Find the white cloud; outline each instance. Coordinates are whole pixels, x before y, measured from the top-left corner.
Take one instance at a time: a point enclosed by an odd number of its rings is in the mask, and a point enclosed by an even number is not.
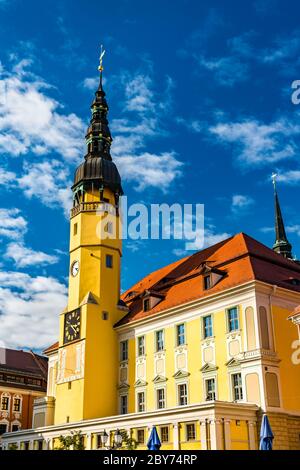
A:
[[[243,195],[237,194],[232,196],[232,198],[231,209],[233,213],[238,214],[247,210],[251,206],[255,203],[254,202],[253,198]]]
[[[16,178],[16,174],[14,172],[8,171],[3,168],[0,167],[0,185],[10,185],[14,182]]]
[[[263,62],[268,63],[281,63],[289,59],[294,58],[298,59],[300,48],[300,44],[299,31],[293,31],[289,36],[285,37],[281,37],[277,39],[275,46],[272,47],[263,51],[260,57]]]
[[[37,154],[55,152],[67,159],[76,159],[82,154],[84,143],[83,139],[85,127],[81,119],[73,113],[67,115],[62,112],[63,106],[57,101],[48,95],[45,91],[52,87],[41,79],[29,72],[28,67],[32,64],[27,60],[22,60],[11,72],[3,71],[0,80],[0,88],[3,92],[0,103],[0,151],[4,154],[9,154],[13,156],[17,156],[32,152]]]
[[[5,256],[7,258],[13,259],[17,267],[21,268],[31,266],[43,266],[51,264],[54,264],[58,262],[58,256],[50,255],[40,251],[36,251],[32,249],[25,246],[23,242],[14,242],[7,245]]]
[[[171,90],[174,85],[171,79],[167,76],[165,92],[162,97],[158,97],[153,90],[153,82],[149,75],[139,73],[130,78],[126,73],[120,80],[125,86],[125,110],[126,116],[113,120],[111,126],[114,137],[112,148],[112,153],[123,179],[137,184],[133,187],[139,191],[149,187],[155,187],[166,192],[175,179],[181,176],[183,163],[179,161],[174,151],[165,152],[158,154],[145,150],[148,138],[165,135],[166,133],[160,121],[171,105]]]
[[[293,233],[297,235],[298,236],[300,236],[300,225],[296,224],[294,225],[292,225],[286,226],[286,229],[287,233]]]
[[[140,191],[148,187],[155,187],[159,188],[163,191],[167,191],[170,185],[181,173],[181,168],[183,164],[176,159],[176,154],[171,152],[159,154],[152,154],[147,152],[137,155],[129,155],[115,158],[116,163],[120,171],[122,177],[128,181],[137,182],[136,190]]]
[[[300,170],[290,170],[283,173],[278,173],[277,180],[290,185],[298,184],[300,180]]]
[[[29,198],[36,197],[44,204],[49,207],[63,207],[64,210],[67,216],[72,204],[71,182],[69,179],[69,173],[67,167],[57,160],[53,160],[34,164],[25,163],[24,168],[25,171],[23,176],[18,179],[18,183],[20,187],[24,192],[25,196]]]
[[[195,55],[195,57],[199,66],[211,72],[214,72],[214,77],[219,84],[230,87],[234,85],[238,82],[248,79],[248,65],[242,62],[238,57],[230,56],[226,57],[216,58],[207,59],[202,56]]]
[[[296,156],[296,146],[292,138],[298,136],[300,129],[299,123],[283,118],[266,125],[254,119],[248,119],[237,122],[219,123],[209,129],[210,133],[217,137],[220,142],[235,144],[239,160],[248,165],[262,165],[275,162]]]
[[[20,348],[24,347],[38,349],[42,349],[57,340],[58,330],[58,316],[65,306],[67,302],[67,287],[54,278],[41,276],[33,277],[27,274],[20,272],[0,272],[0,315],[1,321],[0,338],[0,342],[8,347],[15,348]]]
[[[98,87],[99,83],[99,78],[98,78],[92,77],[94,78],[85,78],[83,81],[83,87],[89,90],[95,91]]]
[[[27,230],[27,221],[20,214],[20,210],[16,208],[4,209],[6,208],[0,208],[0,237],[4,237],[12,239],[22,239]]]
[[[151,89],[152,81],[150,77],[146,75],[138,74],[133,79],[128,82],[125,88],[126,102],[126,109],[129,111],[135,111],[141,113],[149,112],[150,111],[154,111],[155,105],[153,99],[153,93]]]
[[[204,229],[204,242],[203,246],[202,243],[198,246],[199,247],[195,246],[195,249],[202,250],[206,248],[214,245],[232,236],[230,235],[232,234],[225,232],[217,232],[215,226],[214,226],[210,224]],[[186,250],[182,248],[176,248],[172,250],[174,254],[179,257],[183,257],[191,254],[191,251]]]

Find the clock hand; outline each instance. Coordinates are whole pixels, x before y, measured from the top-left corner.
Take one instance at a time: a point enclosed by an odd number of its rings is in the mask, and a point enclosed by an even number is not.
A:
[[[77,330],[75,328],[71,323],[70,325],[71,327],[76,334],[77,334]]]

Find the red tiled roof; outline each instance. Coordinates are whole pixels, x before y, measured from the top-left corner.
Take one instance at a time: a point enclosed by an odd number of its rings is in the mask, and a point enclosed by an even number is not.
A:
[[[47,379],[47,375],[48,359],[42,356],[36,354],[32,351],[13,350],[13,349],[0,348],[0,367],[11,370],[18,371],[35,375],[44,379]]]
[[[289,289],[300,293],[300,265],[283,257],[254,239],[243,233],[240,233],[217,244],[177,261],[150,274],[126,291],[122,296],[122,300],[126,303],[130,310],[115,326],[122,325],[157,314],[166,309],[180,305],[193,300],[217,293],[253,280],[257,280]],[[201,268],[203,263],[223,271],[225,275],[211,288],[205,291],[200,275]],[[163,298],[154,308],[147,312],[143,312],[141,295],[146,290],[152,290],[164,294]],[[296,278],[299,285],[293,283]],[[131,292],[135,293],[131,296],[127,296]]]
[[[55,342],[55,343],[48,347],[43,351],[43,354],[48,355],[48,354],[56,351],[57,349],[58,351],[59,343],[60,342]]]

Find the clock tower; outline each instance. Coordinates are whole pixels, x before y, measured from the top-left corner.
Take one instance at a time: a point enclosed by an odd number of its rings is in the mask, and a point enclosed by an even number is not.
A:
[[[100,63],[100,82],[91,106],[92,116],[86,135],[87,152],[83,161],[75,171],[73,190],[73,205],[70,218],[70,258],[68,304],[64,312],[60,316],[59,356],[58,362],[55,413],[55,424],[58,424],[118,414],[117,383],[118,340],[113,326],[125,313],[120,298],[120,261],[122,253],[119,219],[119,198],[123,194],[119,172],[111,157],[110,151],[112,140],[107,119],[108,107],[102,84],[102,53]]]

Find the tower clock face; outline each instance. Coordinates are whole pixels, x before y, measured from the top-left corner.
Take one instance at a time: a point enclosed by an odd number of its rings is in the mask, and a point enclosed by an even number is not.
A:
[[[80,338],[80,309],[78,309],[71,312],[66,313],[65,315],[64,336],[64,343],[68,343],[69,342],[74,341]]]
[[[76,260],[72,263],[71,268],[71,273],[74,278],[78,273],[79,271],[79,262],[80,261]]]

